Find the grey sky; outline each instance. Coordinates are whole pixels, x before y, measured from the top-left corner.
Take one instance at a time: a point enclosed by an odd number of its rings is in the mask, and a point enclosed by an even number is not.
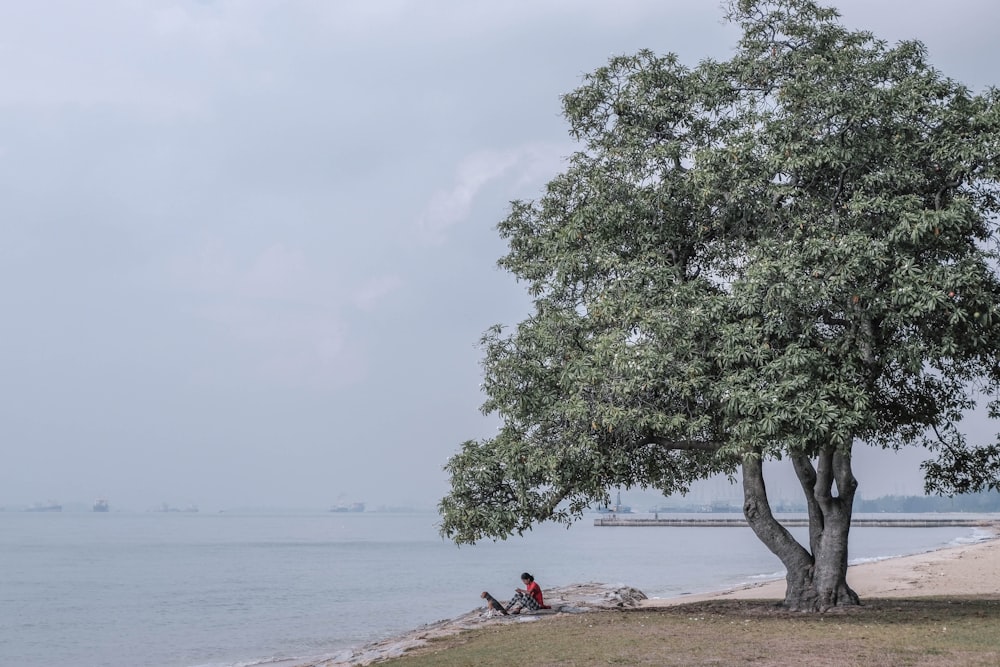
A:
[[[86,502],[105,494],[115,506],[141,509],[165,502],[214,508],[253,505],[324,507],[340,499],[431,507],[447,487],[441,467],[462,440],[490,434],[495,423],[479,414],[479,336],[494,322],[516,322],[529,307],[524,292],[494,266],[504,249],[493,229],[511,199],[534,197],[573,149],[560,116],[559,97],[613,55],[648,48],[679,53],[691,65],[704,56],[725,58],[736,37],[715,1],[621,0],[540,0],[471,3],[465,0],[150,2],[103,1],[0,4],[0,310],[0,507],[48,499]],[[881,2],[839,1],[846,22],[889,39],[921,38],[940,70],[977,88],[994,82],[1000,5],[988,0]],[[862,495],[919,491],[913,456],[900,474],[860,475]]]

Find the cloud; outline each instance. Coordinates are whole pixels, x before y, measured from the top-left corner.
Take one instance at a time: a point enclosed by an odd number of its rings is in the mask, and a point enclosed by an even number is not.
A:
[[[280,242],[250,250],[240,249],[216,237],[204,238],[191,253],[174,258],[169,271],[173,289],[178,290],[195,317],[215,325],[231,343],[227,352],[245,361],[254,373],[285,385],[319,387],[340,386],[357,379],[363,373],[364,363],[358,347],[353,346],[345,308],[358,304],[372,309],[380,298],[395,288],[398,280],[382,278],[371,279],[359,289],[351,290],[346,279],[321,262],[311,261],[304,250]]]
[[[355,292],[352,298],[354,305],[363,311],[372,311],[386,297],[400,288],[404,281],[397,275],[384,275],[370,280]]]
[[[448,229],[468,218],[476,199],[484,189],[514,173],[517,178],[511,179],[505,193],[512,197],[556,173],[568,148],[562,144],[539,144],[526,145],[503,151],[481,150],[468,155],[457,166],[451,184],[433,194],[418,220],[417,226],[422,236],[429,242],[442,242]]]
[[[258,303],[245,301],[227,301],[202,306],[198,311],[201,317],[219,326],[233,343],[238,345],[252,373],[280,385],[316,389],[343,387],[356,381],[364,374],[364,358],[351,345],[345,323],[335,308],[286,310],[278,312]]]
[[[0,90],[0,107],[55,108],[76,111],[98,107],[138,112],[157,119],[203,114],[205,101],[179,76],[166,76],[161,54],[149,48],[156,40],[147,22],[146,11],[136,6],[109,2],[92,4],[62,3],[41,14],[33,7],[14,5],[0,6],[0,56],[6,64],[4,70],[5,85]]]
[[[262,41],[259,30],[263,17],[254,15],[250,6],[243,6],[239,3],[227,6],[225,12],[215,6],[204,3],[200,5],[176,5],[158,8],[150,12],[144,24],[152,33],[168,42],[183,44],[214,52],[223,52],[236,46],[259,45]]]
[[[306,259],[301,250],[289,248],[283,244],[277,243],[264,248],[248,267],[243,278],[244,285],[253,295],[294,301],[298,300],[315,289],[309,285],[315,278],[309,275],[310,271]]]
[[[329,268],[322,270],[316,268],[301,248],[278,242],[251,249],[241,249],[219,236],[209,235],[203,237],[191,252],[175,257],[170,264],[171,279],[174,285],[186,291],[238,299],[279,301],[320,306],[341,298]]]
[[[372,314],[406,283],[395,273],[366,274],[367,270],[342,263],[332,264],[321,248],[310,251],[285,242],[247,248],[246,241],[205,234],[191,251],[174,257],[168,268],[169,289],[180,295],[181,307],[200,321],[209,323],[227,342],[223,349],[246,366],[251,373],[283,385],[318,389],[341,387],[361,380],[365,376],[369,343],[362,332],[367,320],[357,312]],[[211,368],[201,370],[202,374],[216,372]]]

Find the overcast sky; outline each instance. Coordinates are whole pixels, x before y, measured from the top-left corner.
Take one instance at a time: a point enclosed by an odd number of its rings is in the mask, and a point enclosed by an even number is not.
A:
[[[560,115],[560,97],[612,56],[647,48],[695,63],[704,56],[726,58],[737,36],[715,0],[539,0],[507,1],[434,0],[53,2],[0,4],[0,507],[51,499],[72,504],[107,495],[114,507],[140,509],[157,505],[326,507],[343,499],[431,508],[447,488],[442,466],[461,441],[491,434],[496,422],[480,414],[478,338],[490,324],[520,320],[530,305],[522,289],[494,265],[504,249],[494,230],[511,199],[535,197],[574,149]],[[890,39],[919,38],[929,47],[931,60],[947,74],[978,88],[996,82],[1000,4],[990,0],[904,1],[841,0],[844,21]],[[857,471],[862,496],[920,491],[914,456],[900,469],[862,457]]]

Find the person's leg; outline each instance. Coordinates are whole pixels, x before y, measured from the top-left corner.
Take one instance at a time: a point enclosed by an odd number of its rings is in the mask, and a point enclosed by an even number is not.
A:
[[[534,597],[527,595],[523,596],[522,609],[530,611],[536,611],[540,609],[540,607]]]
[[[525,598],[524,594],[517,592],[513,597],[505,609],[510,613],[518,613],[525,602]]]

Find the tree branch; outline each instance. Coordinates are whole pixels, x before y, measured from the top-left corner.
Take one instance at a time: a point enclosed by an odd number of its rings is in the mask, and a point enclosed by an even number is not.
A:
[[[685,439],[677,440],[659,436],[648,436],[643,438],[641,444],[654,444],[672,450],[701,451],[716,451],[722,448],[723,443],[714,441],[704,441]]]
[[[790,456],[792,465],[804,494],[809,518],[809,533],[810,551],[815,553],[818,547],[820,536],[824,528],[824,515],[814,495],[817,477],[816,470],[810,458],[802,453]]]
[[[842,506],[849,512],[853,502],[854,494],[858,484],[851,467],[851,455],[850,451],[846,452],[836,451],[833,455],[832,461],[834,478],[837,485],[838,496],[842,501]]]

